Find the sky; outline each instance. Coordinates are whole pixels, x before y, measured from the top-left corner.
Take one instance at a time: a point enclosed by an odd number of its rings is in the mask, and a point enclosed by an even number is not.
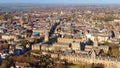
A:
[[[27,3],[40,4],[120,4],[120,0],[0,0],[0,3]]]

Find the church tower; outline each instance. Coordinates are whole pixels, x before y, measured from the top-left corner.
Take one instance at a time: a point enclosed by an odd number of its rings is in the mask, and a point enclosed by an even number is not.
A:
[[[94,47],[98,47],[98,37],[94,37],[93,45]]]
[[[96,53],[94,49],[92,49],[91,54],[91,58],[94,59],[96,58]]]

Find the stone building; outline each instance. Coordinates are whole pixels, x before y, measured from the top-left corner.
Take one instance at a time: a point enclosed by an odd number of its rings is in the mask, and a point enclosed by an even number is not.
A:
[[[93,64],[95,65],[96,63],[96,65],[99,64],[104,66],[104,68],[120,68],[120,59],[118,58],[104,57],[100,56],[96,56],[96,54],[95,50],[92,50],[92,51],[91,55],[87,55],[77,54],[70,53],[62,54],[59,55],[59,59],[63,60],[64,59],[68,60],[66,61],[68,62],[78,64],[82,63]],[[89,60],[89,61],[88,62],[88,60]]]
[[[32,50],[41,50],[40,44],[35,44],[33,45],[32,46]]]
[[[47,42],[49,41],[49,33],[47,31],[45,34],[44,41]]]
[[[93,48],[97,53],[98,55],[101,50],[106,53],[108,52],[109,48],[109,46],[99,45],[98,44],[98,39],[99,41],[98,37],[95,37],[93,41],[93,45],[87,45],[85,46],[85,50],[87,54],[92,51]]]
[[[71,47],[73,51],[74,49],[76,51],[81,49],[80,42],[75,42],[71,43]]]

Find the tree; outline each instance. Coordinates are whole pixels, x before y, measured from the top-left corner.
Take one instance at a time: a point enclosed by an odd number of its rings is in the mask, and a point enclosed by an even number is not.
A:
[[[8,44],[4,45],[3,46],[4,49],[8,49],[10,45]]]
[[[3,16],[5,17],[4,18],[5,20],[12,19],[12,16],[8,14],[7,14]]]
[[[8,68],[10,65],[9,61],[7,60],[3,60],[1,65],[0,68]]]
[[[4,18],[3,15],[0,15],[0,20],[2,20]]]
[[[30,59],[28,59],[22,55],[20,57],[19,55],[16,59],[17,62],[22,62],[20,63],[27,62],[28,60]]]
[[[21,45],[26,48],[27,42],[26,40],[21,40]]]

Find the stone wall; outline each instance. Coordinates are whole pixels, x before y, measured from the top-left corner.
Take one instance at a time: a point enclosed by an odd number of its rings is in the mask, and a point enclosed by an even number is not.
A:
[[[102,57],[98,56],[94,59],[89,55],[85,55],[71,54],[61,54],[60,57],[60,59],[65,59],[69,62],[80,64],[78,63],[88,63],[92,64],[92,63],[96,64],[100,64],[100,63],[105,65],[105,68],[120,68],[120,59],[118,58]]]

